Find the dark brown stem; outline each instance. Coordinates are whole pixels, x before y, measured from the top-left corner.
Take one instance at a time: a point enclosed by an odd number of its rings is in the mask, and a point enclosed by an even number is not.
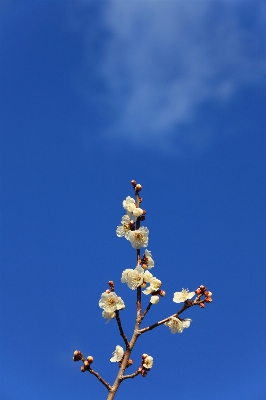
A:
[[[116,319],[120,333],[120,334],[122,337],[125,343],[127,350],[129,346],[129,344],[128,340],[123,330],[119,314],[119,312],[117,309],[116,314]]]
[[[141,322],[143,320],[145,316],[148,312],[150,309],[152,305],[152,303],[150,302],[145,310],[142,314],[141,317]]]
[[[99,374],[99,373],[90,368],[90,369],[87,370],[92,374],[97,377],[97,378],[108,390],[109,392],[111,389],[111,385],[106,382]]]

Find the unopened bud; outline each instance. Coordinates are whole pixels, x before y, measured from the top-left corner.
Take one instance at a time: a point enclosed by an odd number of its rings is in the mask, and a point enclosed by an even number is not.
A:
[[[82,351],[77,350],[75,351],[74,352],[73,360],[75,361],[79,361],[84,359],[84,357],[82,353],[80,352]]]
[[[143,369],[142,368],[141,375],[144,377],[148,376],[147,375],[147,371]]]
[[[111,293],[111,291],[112,290],[108,289],[106,291],[107,294]]]
[[[202,294],[201,293],[201,289],[199,288],[194,292],[198,295]]]
[[[85,372],[86,370],[83,364],[80,369],[82,371],[80,372]]]
[[[146,263],[141,263],[143,264],[141,265],[144,270],[148,269],[148,265],[144,264]],[[144,281],[145,285],[144,287],[146,287],[146,283]]]
[[[127,366],[131,366],[133,364],[133,360],[131,359],[129,359],[127,364],[129,365]]]
[[[135,188],[136,192],[137,192],[141,191],[142,187],[140,184],[136,184]]]
[[[136,181],[135,180],[131,180],[131,183],[134,188],[136,185]]]
[[[205,300],[205,302],[209,303],[212,302],[212,298],[210,297],[206,297]]]
[[[144,359],[149,355],[144,353],[142,356],[143,361]]]
[[[206,290],[206,287],[204,285],[200,285],[199,289],[200,288],[202,290]]]
[[[212,297],[212,292],[208,291],[208,297]]]
[[[142,371],[142,367],[139,367],[138,370],[138,372],[141,372]]]
[[[90,364],[92,364],[94,360],[95,359],[91,356],[89,356],[88,355],[87,360],[89,363]]]
[[[205,308],[205,307],[204,303],[201,303],[199,304],[201,308]]]
[[[147,214],[146,213],[146,210],[143,210],[143,215]]]
[[[158,292],[160,296],[164,297],[166,294],[167,293],[163,290],[159,290],[159,292]]]

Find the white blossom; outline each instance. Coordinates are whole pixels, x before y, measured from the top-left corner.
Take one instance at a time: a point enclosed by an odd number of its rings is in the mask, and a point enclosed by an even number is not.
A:
[[[136,249],[140,249],[142,247],[147,247],[148,243],[148,239],[149,231],[147,227],[141,227],[137,230],[128,232],[125,237],[131,242],[132,247]]]
[[[137,207],[133,210],[133,215],[138,218],[139,217],[143,214],[143,210],[141,208]]]
[[[109,293],[106,292],[102,293],[99,303],[100,308],[105,309],[103,310],[109,313],[113,312],[117,310],[124,309],[125,307],[125,305],[121,297],[119,297],[114,293],[116,292],[111,292]]]
[[[153,276],[150,272],[146,270],[144,273],[143,279],[144,277],[144,282],[146,283],[150,282],[153,277]]]
[[[126,211],[130,213],[134,213],[133,212],[136,207],[134,198],[133,198],[129,196],[127,196],[125,200],[122,203],[123,206]]]
[[[130,217],[128,215],[124,215],[122,218],[120,226],[117,226],[116,233],[118,237],[122,237],[126,235],[130,229]]]
[[[121,282],[123,283],[127,283],[127,276],[129,271],[134,271],[131,269],[125,269],[122,273]]]
[[[145,358],[143,362],[143,367],[147,369],[151,369],[153,365],[153,357],[149,356],[145,357]]]
[[[113,357],[109,360],[112,362],[117,362],[121,361],[122,358],[124,354],[124,351],[122,347],[118,345],[117,344],[115,351],[111,354],[113,354]]]
[[[181,320],[175,317],[171,317],[164,325],[168,326],[172,334],[178,333],[182,333],[184,329],[189,327],[192,320],[187,318],[188,319]]]
[[[150,286],[142,292],[147,295],[152,293],[153,291],[157,291],[161,287],[162,283],[160,280],[155,277],[152,277],[149,282],[150,284]]]
[[[124,283],[127,283],[129,288],[133,290],[138,289],[136,288],[140,286],[143,284],[144,278],[144,271],[141,266],[138,265],[134,270],[132,269],[127,270],[123,271],[121,280],[123,284]]]
[[[110,311],[112,312],[106,311],[104,310],[102,313],[102,317],[108,320],[107,321],[106,323],[110,322],[111,319],[115,318],[116,315],[115,312]]]
[[[160,299],[158,295],[153,295],[152,297],[151,295],[150,303],[154,304],[158,304],[158,303]]]
[[[174,295],[173,301],[177,303],[185,302],[187,300],[192,298],[195,294],[194,292],[189,292],[188,289],[182,289],[182,292],[175,292]]]
[[[146,261],[147,268],[149,269],[154,267],[154,260],[153,260],[151,252],[146,249],[145,250],[144,255],[146,259],[145,261]]]

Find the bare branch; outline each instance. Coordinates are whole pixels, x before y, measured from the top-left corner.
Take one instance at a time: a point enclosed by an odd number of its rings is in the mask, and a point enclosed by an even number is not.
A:
[[[150,302],[145,310],[142,314],[141,317],[141,322],[143,320],[145,316],[148,312],[150,309],[152,305],[152,303]]]
[[[133,373],[128,375],[125,375],[121,377],[121,380],[123,380],[136,377],[138,375],[141,373],[141,368],[139,369]]]
[[[99,374],[99,373],[90,368],[87,370],[92,374],[97,377],[97,378],[108,390],[109,391],[110,391],[112,387],[111,386],[111,385],[106,382]]]
[[[122,337],[125,343],[127,349],[128,347],[129,349],[129,343],[127,338],[123,330],[119,314],[119,312],[120,311],[116,310],[116,319],[120,333],[120,334]]]

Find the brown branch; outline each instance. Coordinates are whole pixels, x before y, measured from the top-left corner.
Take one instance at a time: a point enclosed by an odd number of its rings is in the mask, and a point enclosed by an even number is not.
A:
[[[150,301],[147,307],[143,313],[142,312],[141,318],[141,322],[143,320],[146,314],[147,314],[150,309],[152,305],[152,304]]]
[[[120,334],[122,337],[125,343],[127,349],[129,347],[129,343],[127,338],[123,330],[119,314],[119,312],[117,309],[116,314],[116,319],[120,333]]]
[[[121,380],[130,379],[128,378],[133,378],[141,373],[141,369],[138,369],[138,370],[131,374],[122,376],[121,379]]]
[[[112,387],[111,386],[111,385],[106,382],[99,374],[99,373],[90,368],[87,370],[92,374],[97,377],[97,378],[108,390],[109,391],[110,391]]]

